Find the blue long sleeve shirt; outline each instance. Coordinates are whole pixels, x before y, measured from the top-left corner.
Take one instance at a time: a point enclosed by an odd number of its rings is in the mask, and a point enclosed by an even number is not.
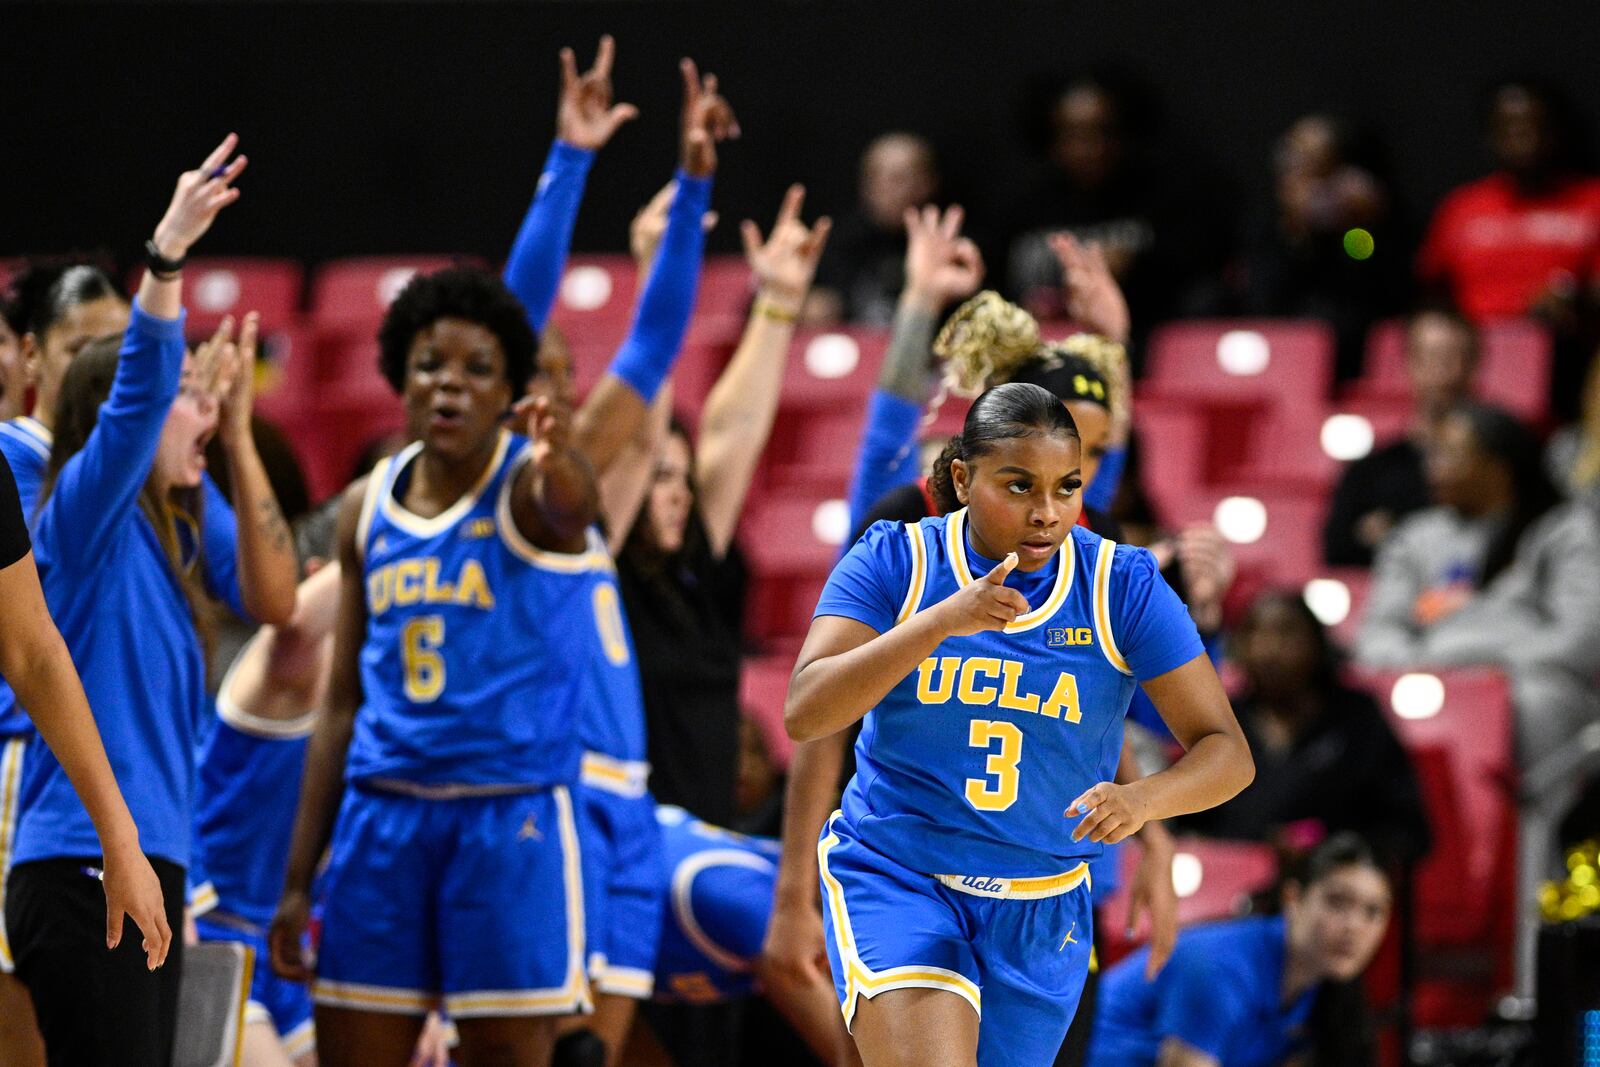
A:
[[[35,420],[26,416],[19,417],[0,423],[0,454],[4,455],[12,470],[25,521],[31,529],[34,524],[38,492],[48,461],[53,438],[49,431]],[[9,685],[0,679],[0,740],[30,734],[33,728],[31,720],[18,703]]]
[[[66,464],[40,514],[35,537],[35,550],[47,602],[76,664],[119,785],[136,821],[145,853],[187,866],[190,850],[196,729],[208,707],[202,650],[184,593],[137,498],[150,470],[167,412],[177,393],[184,355],[183,321],[152,317],[135,304],[111,391],[85,447]],[[13,861],[98,855],[102,850],[89,818],[56,759],[37,737],[30,746]],[[208,586],[218,588],[217,574],[207,574]]]
[[[557,140],[551,147],[539,179],[535,197],[516,236],[502,276],[507,286],[523,302],[530,326],[538,333],[547,321],[559,287],[586,181],[596,153]]]

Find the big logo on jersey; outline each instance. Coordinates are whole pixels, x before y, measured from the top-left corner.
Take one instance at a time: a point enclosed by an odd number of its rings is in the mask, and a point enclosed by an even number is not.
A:
[[[926,659],[919,666],[917,678],[917,697],[922,704],[945,704],[954,699],[967,706],[980,707],[993,705],[1010,710],[1031,713],[1076,723],[1081,720],[1077,680],[1073,674],[1060,672],[1048,697],[1021,689],[1024,665],[1021,661],[988,657],[939,656]]]

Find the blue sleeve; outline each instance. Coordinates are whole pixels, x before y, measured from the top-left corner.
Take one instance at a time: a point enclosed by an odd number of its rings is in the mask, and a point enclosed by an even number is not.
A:
[[[1172,1036],[1223,1063],[1228,1062],[1232,1034],[1240,1027],[1249,1024],[1252,1014],[1245,991],[1236,976],[1218,968],[1215,960],[1205,953],[1193,951],[1184,953],[1181,936],[1178,949],[1157,978],[1157,1008],[1153,1027],[1159,1043]]]
[[[709,867],[694,878],[691,896],[693,914],[698,925],[715,944],[740,960],[751,961],[760,957],[771,913],[776,867],[762,869],[718,863]]]
[[[1160,574],[1154,558],[1147,549],[1119,544],[1115,551],[1110,582],[1112,633],[1119,651],[1133,674],[1141,682],[1157,677],[1187,663],[1206,651],[1186,607]]]
[[[238,579],[238,553],[236,516],[231,506],[208,473],[202,482],[202,556],[205,584],[209,595],[227,605],[241,619],[252,620],[244,605]]]
[[[903,524],[881,521],[872,525],[833,569],[819,600],[813,618],[828,615],[854,619],[884,634],[893,627],[908,592],[912,569],[910,544]]]
[[[1116,496],[1125,467],[1127,455],[1126,445],[1109,449],[1102,459],[1094,481],[1084,494],[1084,501],[1087,506],[1102,511],[1109,511]]]
[[[703,216],[709,207],[712,179],[692,177],[680,170],[675,178],[676,188],[661,244],[639,301],[632,327],[609,370],[636,390],[647,403],[652,401],[667,376],[680,349],[693,308],[700,273],[704,243]]]
[[[849,489],[850,530],[858,529],[876,503],[888,492],[915,479],[919,471],[916,433],[922,417],[922,408],[914,402],[877,387],[870,396],[867,412],[867,419]]]
[[[505,284],[523,303],[530,326],[537,332],[543,328],[555,300],[587,178],[596,153],[559,141],[553,143],[539,179],[535,197],[520,227],[505,266],[503,277]]]
[[[148,315],[135,300],[108,399],[101,407],[96,425],[82,449],[63,468],[45,508],[56,529],[54,552],[58,559],[80,563],[105,558],[113,531],[134,514],[136,498],[149,476],[163,425],[179,387],[185,353],[183,312],[173,321]]]

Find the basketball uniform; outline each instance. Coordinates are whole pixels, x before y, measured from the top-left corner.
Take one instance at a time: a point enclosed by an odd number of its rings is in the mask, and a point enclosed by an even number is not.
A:
[[[31,720],[18,703],[10,686],[0,679],[0,973],[13,973],[14,965],[3,917],[5,876],[9,868],[16,829],[25,755],[33,729]],[[0,449],[12,469],[25,518],[31,526],[39,488],[44,475],[53,442],[52,433],[36,420],[26,416],[20,416],[0,423]]]
[[[1019,590],[1032,608],[1003,630],[947,639],[866,716],[856,747],[857,770],[818,845],[830,959],[847,1025],[852,1023],[860,998],[899,988],[937,988],[961,996],[980,1014],[980,1067],[1027,1067],[1052,1061],[1070,1025],[1090,962],[1092,930],[1088,866],[1102,846],[1070,838],[1078,820],[1063,817],[1075,798],[1096,783],[1114,780],[1127,708],[1135,686],[1203,655],[1203,646],[1182,603],[1160,577],[1151,555],[1074,526],[1055,558],[1033,574],[1013,571],[1005,584]],[[815,613],[855,619],[881,632],[940,602],[998,566],[969,547],[965,510],[908,525],[881,521],[869,529],[831,574]]]
[[[359,663],[364,700],[355,718],[346,769],[347,789],[331,843],[314,997],[317,1003],[360,1010],[420,1015],[436,1005],[455,1017],[568,1014],[591,1005],[585,973],[582,877],[570,785],[578,779],[581,754],[578,720],[586,645],[569,640],[579,625],[594,626],[579,608],[592,571],[611,564],[596,534],[581,554],[543,552],[519,534],[511,513],[511,489],[526,441],[504,431],[479,485],[436,518],[417,517],[400,503],[420,442],[379,465],[371,474],[357,532],[369,617]]]
[[[584,749],[580,784],[575,793],[583,852],[590,980],[598,992],[647,1000],[652,994],[665,869],[655,803],[649,792],[645,716],[637,663],[612,564],[609,559],[588,571],[577,604],[590,618],[569,633],[584,669],[580,728]]]
[[[656,1000],[671,1003],[715,1003],[750,995],[754,986],[754,962],[760,955],[771,915],[780,848],[778,841],[730,832],[693,818],[681,808],[663,805],[657,810],[670,877],[663,889],[667,904],[656,968]]]
[[[203,743],[199,754],[195,857],[203,866],[215,899],[212,910],[195,921],[202,941],[235,941],[250,945],[256,958],[245,1021],[272,1024],[290,1057],[297,1057],[314,1045],[310,991],[304,984],[280,978],[271,969],[266,937],[282,888],[309,736],[315,725],[315,711],[295,720],[271,720],[249,714],[230,698],[231,669],[217,697],[218,720]]]

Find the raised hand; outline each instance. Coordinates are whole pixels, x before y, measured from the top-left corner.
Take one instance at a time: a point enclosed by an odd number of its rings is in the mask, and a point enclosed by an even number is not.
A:
[[[985,269],[981,254],[974,243],[960,234],[965,215],[961,207],[953,206],[942,212],[935,206],[907,209],[904,218],[907,236],[905,299],[937,313],[953,302],[967,298],[977,291],[983,280]]]
[[[668,182],[635,215],[630,225],[629,238],[630,250],[641,272],[647,272],[654,261],[654,257],[667,225],[669,209],[676,191],[676,182]],[[713,229],[719,218],[717,211],[707,211],[702,218],[702,229],[708,233]]]
[[[1126,300],[1107,263],[1103,247],[1097,242],[1081,243],[1070,233],[1051,234],[1048,244],[1062,266],[1066,307],[1070,316],[1093,332],[1123,344],[1129,339],[1130,315]]]
[[[694,177],[703,178],[715,173],[718,161],[716,145],[725,140],[738,138],[741,131],[731,107],[720,94],[717,76],[709,73],[702,79],[693,60],[686,58],[679,63],[684,85],[684,96],[681,125],[680,165],[685,172]]]
[[[251,420],[253,405],[254,372],[257,358],[259,313],[252,311],[247,313],[235,344],[229,345],[224,353],[224,364],[218,377],[216,393],[220,406],[219,435],[225,445],[239,444],[251,440]]]
[[[1029,610],[1029,605],[1020,592],[1004,585],[1005,579],[1018,563],[1017,553],[1012,552],[983,578],[971,583],[939,604],[935,609],[943,613],[941,621],[949,636],[967,636],[981,632],[1001,630]]]
[[[147,956],[147,968],[153,971],[164,963],[171,945],[172,933],[165,912],[163,892],[158,878],[147,859],[135,846],[120,853],[109,853],[105,856],[102,883],[106,901],[106,941],[108,949],[120,944],[124,930],[124,916],[131,917],[142,935],[142,946]]]
[[[567,449],[570,443],[570,414],[565,407],[546,395],[525,396],[516,402],[512,410],[513,427],[531,441],[530,457],[535,469],[544,467],[554,455]]]
[[[306,893],[299,891],[286,891],[281,899],[271,922],[268,933],[269,956],[272,969],[278,976],[292,981],[309,982],[312,976],[311,968],[305,954],[304,939],[310,918],[310,900]]]
[[[1134,938],[1141,912],[1149,916],[1149,950],[1145,972],[1147,981],[1153,981],[1174,952],[1178,929],[1178,900],[1172,877],[1172,866],[1175,850],[1172,836],[1160,822],[1148,822],[1140,833],[1141,857],[1129,885],[1129,908],[1126,933],[1130,941]]]
[[[238,135],[230,133],[206,158],[198,168],[181,174],[171,201],[152,238],[163,257],[180,260],[207,231],[221,210],[239,198],[240,191],[230,185],[247,167],[248,158],[240,155],[229,161],[238,143]]]
[[[557,117],[557,139],[579,148],[595,151],[603,147],[623,124],[637,117],[638,109],[629,103],[612,103],[613,93],[611,78],[615,47],[614,39],[608,34],[600,39],[594,65],[582,74],[578,72],[573,49],[563,47],[560,52],[562,80]]]
[[[763,295],[791,313],[798,315],[811,285],[832,224],[828,217],[822,217],[810,228],[800,219],[805,195],[804,186],[795,183],[787,190],[776,221],[769,237],[763,242],[759,226],[749,219],[741,224],[745,255]]]

